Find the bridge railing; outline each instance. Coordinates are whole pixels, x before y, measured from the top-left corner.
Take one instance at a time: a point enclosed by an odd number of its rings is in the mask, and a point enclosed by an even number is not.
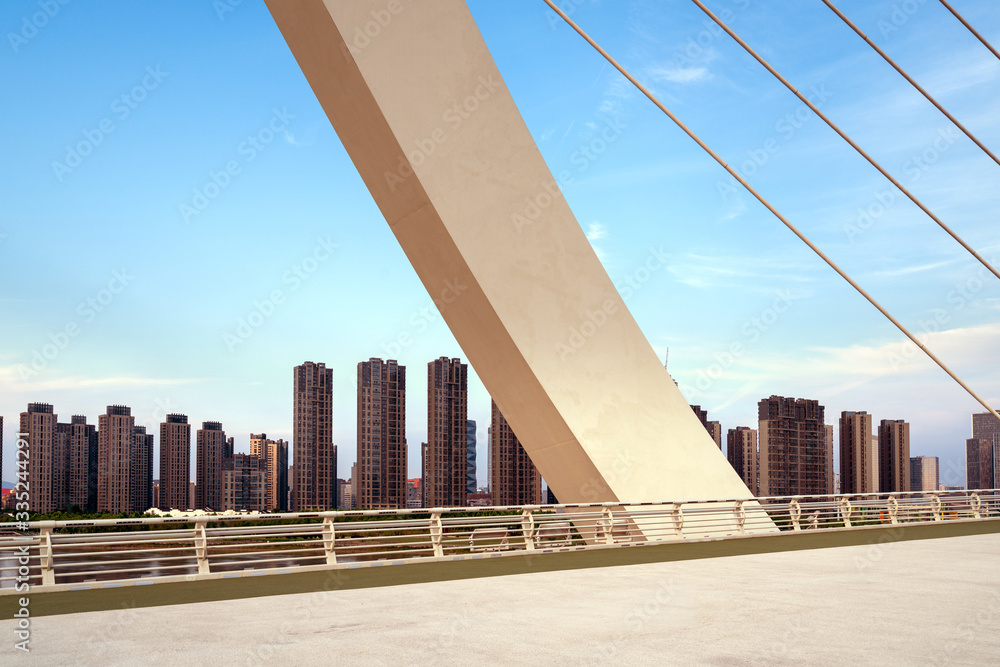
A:
[[[867,526],[1000,519],[1000,490],[992,490],[779,497],[656,502],[313,512],[278,514],[221,514],[30,522],[25,532],[0,538],[0,595],[33,590],[64,590],[289,573],[295,571],[384,566],[421,561],[458,560],[532,553],[635,546],[672,540],[735,538],[749,534],[826,530],[856,530]]]

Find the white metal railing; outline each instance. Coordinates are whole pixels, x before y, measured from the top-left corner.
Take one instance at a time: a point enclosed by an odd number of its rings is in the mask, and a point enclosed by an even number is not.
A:
[[[25,532],[0,536],[0,595],[21,593],[26,582],[33,591],[85,589],[320,570],[402,564],[406,562],[461,559],[641,545],[672,540],[737,537],[751,534],[816,530],[849,530],[871,526],[1000,518],[1000,490],[811,496],[631,503],[605,503],[476,508],[346,511],[275,514],[213,515],[29,522]]]

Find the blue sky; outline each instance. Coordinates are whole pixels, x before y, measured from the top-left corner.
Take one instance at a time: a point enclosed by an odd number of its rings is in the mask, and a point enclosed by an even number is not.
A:
[[[396,358],[409,369],[407,425],[411,475],[419,474],[418,448],[426,433],[426,363],[439,356],[464,356],[392,236],[261,1],[119,2],[8,1],[0,4],[0,80],[5,98],[0,110],[0,313],[0,412],[4,417],[4,478],[11,478],[17,417],[29,401],[51,402],[63,421],[77,413],[95,420],[108,404],[130,404],[138,423],[155,428],[166,412],[184,412],[194,424],[217,419],[245,452],[252,431],[290,439],[292,367],[305,360],[324,361],[335,370],[335,435],[342,478],[355,458],[355,364],[370,357]],[[670,347],[670,369],[689,402],[701,404],[725,429],[756,423],[756,402],[771,394],[819,399],[831,424],[843,409],[911,422],[911,454],[942,456],[942,480],[964,484],[964,442],[977,404],[935,366],[908,349],[899,333],[752,198],[540,2],[471,0],[468,4],[551,171],[571,171],[562,190],[633,314],[661,357]],[[619,2],[564,2],[573,17],[798,226],[994,405],[1000,403],[1000,284],[899,193],[692,5],[682,0]],[[710,9],[728,12],[735,30],[983,255],[1000,264],[1000,169],[912,89],[819,1],[711,0]],[[1000,63],[937,3],[841,0],[837,5],[995,152],[1000,149]],[[990,0],[963,0],[955,5],[993,44],[1000,43],[1000,15]],[[491,402],[480,382],[470,373],[470,418],[477,419],[483,457]]]

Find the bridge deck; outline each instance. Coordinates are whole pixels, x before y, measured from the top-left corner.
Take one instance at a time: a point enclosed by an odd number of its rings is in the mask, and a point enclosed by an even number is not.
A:
[[[31,619],[31,651],[47,664],[135,662],[140,657],[150,664],[259,664],[277,659],[286,664],[305,664],[327,659],[366,663],[445,664],[513,663],[830,664],[993,664],[1000,653],[1000,636],[993,630],[1000,619],[1000,534],[989,534],[914,541],[873,540],[870,544],[504,576],[41,617]],[[14,621],[0,621],[0,635],[12,638]],[[0,654],[13,654],[13,639],[8,639]]]

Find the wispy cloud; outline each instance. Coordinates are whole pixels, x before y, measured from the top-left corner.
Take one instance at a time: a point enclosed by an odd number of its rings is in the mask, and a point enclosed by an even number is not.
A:
[[[743,289],[754,289],[753,280],[760,280],[760,288],[768,292],[773,291],[776,283],[786,284],[790,282],[799,284],[815,280],[811,274],[815,267],[778,258],[703,255],[694,253],[688,253],[679,257],[668,269],[678,282],[699,289],[709,289],[723,287],[739,287]]]
[[[589,223],[586,234],[588,239],[592,242],[607,237],[607,228],[602,224],[598,222]]]
[[[684,84],[691,83],[695,83],[711,79],[711,75],[707,67],[700,66],[696,67],[656,66],[645,69],[646,76],[656,82],[666,82]]]
[[[607,227],[598,222],[592,222],[587,226],[586,235],[599,259],[604,260],[607,256],[604,251],[596,242],[607,237],[608,233]]]

